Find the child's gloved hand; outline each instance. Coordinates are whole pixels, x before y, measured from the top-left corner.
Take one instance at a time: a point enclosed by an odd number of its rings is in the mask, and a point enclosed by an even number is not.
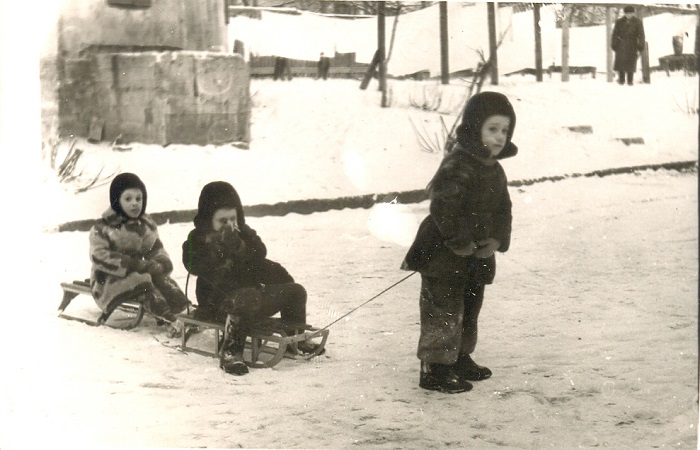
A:
[[[470,242],[465,245],[463,243],[459,243],[453,240],[445,241],[445,245],[454,253],[459,256],[464,256],[464,257],[472,255],[477,248],[477,246],[474,242]]]
[[[240,232],[236,229],[229,227],[225,227],[221,229],[222,234],[221,239],[227,246],[231,246],[234,250],[238,249],[243,242],[240,235]]]
[[[160,264],[152,260],[147,260],[146,263],[146,272],[147,272],[153,276],[156,276],[161,275],[165,272],[164,267]]]
[[[492,238],[487,238],[477,242],[478,248],[474,251],[474,255],[478,258],[487,258],[491,257],[498,248],[500,248],[501,243],[497,240]]]
[[[155,261],[151,260],[138,260],[135,265],[134,269],[140,273],[148,273],[152,275],[159,275],[164,273],[165,271],[163,266]]]

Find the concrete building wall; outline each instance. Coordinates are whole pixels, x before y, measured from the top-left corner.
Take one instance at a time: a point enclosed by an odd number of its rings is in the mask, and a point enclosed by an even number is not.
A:
[[[122,142],[139,142],[165,145],[173,143],[206,145],[234,142],[249,143],[250,112],[249,71],[241,55],[204,52],[140,52],[135,53],[96,53],[89,58],[70,60],[67,65],[66,80],[61,92],[61,128],[63,133],[81,136],[95,135],[95,128],[100,130],[99,139],[111,141],[119,137]]]
[[[205,51],[227,51],[226,28],[224,12],[224,0],[152,0],[150,6],[137,8],[112,5],[106,0],[66,0],[60,14],[58,25],[58,50],[67,58],[76,58],[87,48],[100,46],[118,48],[142,47]]]
[[[224,0],[64,0],[50,41],[42,53],[42,129],[45,141],[55,137],[78,136],[112,140],[120,136],[124,142],[134,141],[166,145],[172,143],[197,144],[218,144],[228,142],[248,142],[250,121],[249,70],[241,57],[228,53]]]

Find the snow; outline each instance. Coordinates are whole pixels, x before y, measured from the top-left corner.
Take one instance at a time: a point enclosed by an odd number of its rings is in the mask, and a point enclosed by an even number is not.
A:
[[[417,388],[418,276],[411,277],[332,326],[326,355],[304,362],[285,360],[272,369],[258,369],[243,377],[225,375],[214,359],[176,350],[178,342],[149,320],[132,332],[90,327],[54,317],[62,281],[85,277],[89,269],[87,232],[50,232],[57,219],[94,217],[107,206],[106,186],[78,194],[44,177],[44,193],[56,206],[37,242],[41,280],[20,308],[33,316],[34,328],[20,326],[6,347],[6,381],[2,392],[5,415],[0,433],[3,448],[39,448],[58,444],[78,448],[115,447],[382,448],[488,447],[539,448],[670,446],[689,449],[696,445],[697,405],[696,401],[698,248],[697,172],[649,171],[615,176],[573,178],[510,189],[515,208],[512,250],[500,256],[496,283],[488,287],[475,359],[493,369],[495,374],[468,393],[450,396]],[[408,118],[435,133],[441,117],[450,125],[455,113],[439,114],[409,108],[409,96],[425,88],[463,92],[464,86],[437,87],[428,83],[392,82],[392,108],[381,109],[375,85],[362,92],[352,80],[286,82],[254,81],[256,95],[251,148],[169,146],[164,148],[136,144],[131,152],[114,152],[104,147],[86,147],[86,162],[137,172],[147,182],[151,212],[194,208],[201,185],[222,178],[237,186],[245,204],[422,188],[431,177],[441,156],[419,150]],[[654,74],[652,84],[626,87],[587,77],[562,84],[556,77],[537,84],[529,77],[504,78],[502,85],[486,87],[508,94],[519,116],[514,138],[521,154],[503,162],[511,180],[589,172],[593,170],[697,159],[697,116],[683,111],[684,99],[697,99],[697,78]],[[371,208],[248,219],[268,245],[270,256],[284,264],[309,291],[309,322],[320,327],[329,324],[407,275],[397,268],[429,204],[396,204],[387,200]],[[174,276],[185,287],[179,248],[192,224],[170,224],[159,227],[164,243],[176,264]],[[70,313],[94,318],[98,313],[91,299],[81,296],[68,308]],[[623,145],[616,137],[644,137],[645,145]],[[591,125],[593,134],[572,133],[566,126]],[[199,337],[206,346],[213,336]]]
[[[447,86],[431,81],[390,81],[391,108],[381,108],[376,81],[364,92],[355,80],[317,80],[299,78],[285,83],[255,78],[250,86],[254,105],[251,130],[252,140],[249,151],[227,146],[146,145],[134,143],[128,152],[113,151],[109,145],[92,145],[82,141],[75,146],[85,151],[77,170],[86,174],[74,185],[53,186],[45,195],[49,200],[43,214],[47,228],[69,221],[99,217],[108,197],[108,184],[75,195],[75,189],[88,183],[102,169],[104,175],[124,170],[138,173],[149,188],[149,212],[195,209],[201,187],[213,179],[226,179],[236,186],[247,205],[272,204],[283,201],[383,193],[424,188],[441,158],[441,153],[420,151],[416,131],[428,137],[441,136],[442,122],[451,128],[465,99],[468,80],[457,79]],[[515,142],[523,149],[518,158],[503,162],[511,181],[586,172],[608,168],[691,160],[697,157],[697,116],[687,113],[698,100],[697,78],[654,73],[652,84],[621,87],[604,79],[574,76],[569,83],[562,83],[556,75],[539,84],[530,76],[503,77],[494,89],[509,95],[519,115]],[[444,99],[438,113],[416,109],[410,103],[430,103],[436,98]],[[646,145],[627,146],[617,138],[642,137]],[[591,126],[592,135],[569,132],[569,126]],[[46,184],[56,178],[48,168],[44,174]]]
[[[309,293],[308,321],[318,327],[332,323],[326,355],[307,361],[284,360],[273,369],[258,369],[241,378],[225,374],[213,358],[177,351],[177,343],[150,319],[133,331],[91,327],[55,317],[62,281],[84,278],[90,269],[87,232],[55,232],[58,223],[98,217],[107,206],[107,185],[74,194],[101,168],[139,173],[149,189],[148,212],[194,209],[202,185],[221,178],[234,184],[246,205],[422,189],[440,162],[441,154],[420,151],[411,121],[422,133],[439,134],[442,120],[451,127],[467,90],[462,79],[444,87],[433,82],[390,81],[392,107],[381,109],[375,80],[365,92],[358,89],[358,81],[296,79],[290,82],[254,81],[253,140],[248,151],[229,146],[153,146],[134,143],[128,153],[79,141],[85,175],[71,185],[59,184],[44,160],[26,179],[38,192],[25,198],[25,184],[2,185],[7,197],[19,197],[21,209],[7,220],[10,232],[36,218],[43,232],[6,235],[7,262],[24,272],[7,271],[4,310],[0,437],[0,448],[145,448],[149,447],[282,448],[504,448],[657,447],[697,448],[698,172],[648,171],[605,177],[574,177],[511,188],[514,219],[511,250],[499,256],[496,282],[487,288],[475,360],[492,368],[494,377],[457,396],[418,389],[418,276],[413,276],[346,317],[342,316],[409,274],[397,269],[429,203],[395,204],[386,199],[372,208],[247,219],[268,245],[270,258],[282,262]],[[564,84],[555,76],[537,84],[532,77],[502,77],[498,86],[484,85],[511,97],[518,117],[514,139],[521,153],[503,163],[511,181],[580,174],[612,168],[697,160],[698,116],[689,112],[698,103],[698,78],[652,73],[652,84],[629,87],[577,75]],[[176,266],[174,276],[184,289],[187,274],[180,263],[180,247],[192,224],[163,224],[158,230]],[[80,295],[66,312],[93,318],[99,314],[91,299]],[[439,91],[445,97],[440,112],[421,111],[410,106]],[[572,132],[566,127],[586,125],[593,128],[591,135]],[[642,137],[645,144],[626,146],[618,138]]]

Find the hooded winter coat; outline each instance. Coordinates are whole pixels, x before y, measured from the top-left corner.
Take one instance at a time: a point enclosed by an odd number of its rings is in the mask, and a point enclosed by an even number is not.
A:
[[[643,51],[645,47],[645,35],[643,23],[639,18],[635,17],[628,18],[622,17],[616,21],[613,30],[611,42],[612,49],[615,53],[615,58],[613,70],[623,72],[635,72],[639,53]]]
[[[212,182],[205,186],[200,195],[197,215],[194,220],[195,227],[189,234],[182,247],[182,261],[189,273],[197,276],[196,293],[199,309],[219,310],[222,304],[236,289],[272,284],[294,282],[293,278],[280,264],[266,259],[267,250],[265,245],[254,229],[247,225],[240,198],[235,190],[230,184],[223,182]],[[222,208],[236,208],[239,233],[222,233],[214,231],[212,227],[212,219],[216,211]]]
[[[102,216],[101,220],[91,228],[89,239],[92,265],[91,276],[91,288],[93,296],[98,306],[105,312],[121,302],[154,292],[154,285],[150,273],[139,273],[142,261],[149,260],[155,261],[163,267],[165,277],[173,271],[173,265],[159,237],[156,224],[148,215],[144,214],[137,219],[128,219],[109,208]]]
[[[457,128],[457,144],[441,163],[428,187],[430,195],[430,213],[420,225],[417,235],[402,264],[402,269],[420,272],[424,275],[444,278],[473,276],[484,284],[491,284],[495,275],[495,256],[481,259],[474,256],[458,256],[450,248],[460,248],[487,238],[494,238],[500,242],[499,252],[506,252],[510,245],[512,217],[511,212],[512,205],[507,188],[507,177],[498,160],[517,155],[517,147],[511,141],[515,123],[515,113],[504,95],[493,92],[483,92],[471,98],[465,110],[462,124]],[[505,146],[496,158],[492,158],[489,151],[481,142],[481,128],[485,120],[494,113],[510,117],[510,127]]]
[[[96,302],[102,311],[108,313],[125,300],[142,299],[150,311],[157,314],[178,313],[190,303],[177,284],[169,275],[173,269],[173,265],[159,237],[156,223],[145,213],[147,202],[147,192],[144,183],[133,173],[123,173],[116,176],[110,186],[110,207],[103,214],[101,220],[91,228],[89,239],[92,265],[91,276],[91,291]],[[143,195],[140,215],[135,218],[129,217],[120,204],[120,196],[126,189],[139,189]],[[158,272],[149,273],[149,263],[156,263],[161,267]]]

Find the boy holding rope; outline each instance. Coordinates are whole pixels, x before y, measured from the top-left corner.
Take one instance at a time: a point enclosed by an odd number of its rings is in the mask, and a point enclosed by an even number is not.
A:
[[[451,152],[444,159],[427,187],[430,197],[430,213],[420,225],[417,235],[402,264],[404,270],[418,271],[421,275],[420,305],[421,327],[417,355],[421,362],[420,379],[419,384],[421,388],[449,393],[465,392],[472,388],[471,382],[491,377],[491,370],[474,362],[471,357],[477,343],[477,320],[482,305],[485,285],[492,283],[495,275],[495,251],[505,252],[509,249],[512,217],[506,175],[498,160],[517,154],[517,147],[511,142],[516,120],[512,105],[504,95],[494,92],[482,92],[470,98],[465,107],[461,125],[456,129],[457,141]]]

